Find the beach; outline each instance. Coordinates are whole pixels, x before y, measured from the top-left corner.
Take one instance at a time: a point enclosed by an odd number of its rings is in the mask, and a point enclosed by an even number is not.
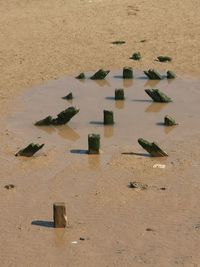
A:
[[[175,266],[196,267],[200,266],[200,256],[198,256],[200,220],[199,200],[200,142],[198,121],[199,117],[199,106],[198,102],[200,69],[199,43],[200,39],[199,0],[173,0],[141,1],[121,0],[27,1],[0,1],[0,103],[1,107],[0,130],[0,173],[1,211],[0,230],[1,234],[0,251],[1,266],[25,266],[29,267],[72,266],[129,266],[138,267],[143,266],[162,267]],[[67,107],[75,104],[80,107],[80,111],[67,126],[44,128],[34,126],[34,122],[50,114],[54,116]],[[136,140],[141,137],[158,142],[169,153],[169,157],[159,158],[152,158],[140,147]],[[54,202],[66,202],[68,222],[67,229],[53,229],[52,207]],[[154,105],[142,89],[158,87],[175,100],[167,105]],[[173,81],[164,80],[157,83],[146,79],[142,70],[155,69],[162,73],[172,69],[179,77]],[[101,134],[101,155],[87,155],[87,135],[95,131]],[[88,76],[101,68],[111,70],[105,81],[99,83],[88,79],[84,83],[73,78],[82,71]],[[14,157],[17,151],[32,142],[45,143],[45,147],[32,158]],[[104,108],[114,110],[116,123],[113,127],[103,127],[102,122],[102,112]],[[177,118],[179,125],[169,129],[163,128],[162,119],[168,112]],[[135,74],[133,81],[124,81],[120,77],[124,65],[132,67]],[[113,92],[116,87],[124,88],[126,98],[124,102],[113,102]],[[148,186],[147,190],[129,188],[130,182],[139,182]],[[162,63],[154,60],[161,55],[172,57],[172,62]],[[72,90],[75,97],[71,103],[61,98]],[[143,58],[139,61],[128,59],[132,54],[139,51]],[[14,188],[8,190],[4,187],[9,184],[13,184]],[[113,44],[114,41],[125,41],[125,44]],[[159,163],[163,168],[155,167]]]

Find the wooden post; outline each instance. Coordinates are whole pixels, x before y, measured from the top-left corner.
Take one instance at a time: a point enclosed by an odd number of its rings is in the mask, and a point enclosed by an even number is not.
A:
[[[88,137],[88,154],[99,154],[100,144],[100,135],[98,134],[89,134]]]
[[[133,77],[133,72],[132,67],[124,67],[123,70],[123,79],[132,79]]]
[[[172,79],[176,78],[176,74],[172,71],[168,70],[167,73],[167,79]]]
[[[124,90],[122,89],[115,89],[115,100],[124,100]]]
[[[65,228],[67,224],[67,220],[66,211],[65,203],[61,202],[58,202],[53,204],[53,211],[54,223],[54,227],[57,228]]]
[[[104,110],[104,125],[113,125],[114,124],[113,111]]]

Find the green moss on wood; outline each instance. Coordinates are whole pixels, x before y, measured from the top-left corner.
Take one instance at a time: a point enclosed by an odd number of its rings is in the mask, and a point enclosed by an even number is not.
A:
[[[135,60],[140,60],[141,58],[141,53],[139,52],[135,52],[137,53],[133,53],[133,55],[129,58]]]
[[[168,115],[167,114],[164,118],[164,125],[168,126],[172,126],[177,125],[177,124],[174,118],[173,118]]]
[[[43,144],[36,144],[32,143],[30,144],[26,147],[18,151],[15,155],[16,156],[23,156],[30,157],[32,156],[45,145]]]
[[[156,157],[161,157],[168,156],[168,155],[165,151],[161,149],[157,143],[153,142],[151,143],[146,140],[145,140],[141,138],[140,139],[139,137],[138,142],[151,156]]]
[[[123,70],[123,79],[133,79],[133,71],[132,67],[124,67]]]
[[[59,113],[56,118],[51,118],[53,117],[49,116],[43,119],[36,122],[35,124],[36,126],[53,125],[61,125],[65,124],[70,121],[72,117],[76,115],[79,111],[80,110],[75,107],[70,107],[65,110]]]
[[[149,79],[154,80],[162,80],[163,79],[162,75],[158,73],[159,72],[153,69],[149,69],[148,71],[144,71],[144,73]]]
[[[176,74],[172,71],[168,70],[167,73],[167,79],[172,79],[176,78]]]
[[[104,110],[104,125],[110,125],[114,124],[114,118],[113,111]]]
[[[62,98],[62,99],[71,100],[73,99],[73,95],[72,92],[67,95],[63,97]]]
[[[78,79],[85,79],[86,78],[84,73],[80,73],[79,75],[74,78]]]
[[[99,154],[100,146],[100,135],[98,134],[89,134],[88,137],[88,153],[91,154]]]
[[[172,102],[171,98],[166,95],[158,89],[146,89],[145,92],[152,98],[154,102],[165,103]]]
[[[108,70],[104,71],[106,70],[101,69],[97,71],[90,79],[95,80],[100,80],[105,79],[105,78],[108,74],[110,71]]]
[[[118,88],[120,89],[115,89],[115,100],[124,100],[125,99],[124,94],[124,89]]]

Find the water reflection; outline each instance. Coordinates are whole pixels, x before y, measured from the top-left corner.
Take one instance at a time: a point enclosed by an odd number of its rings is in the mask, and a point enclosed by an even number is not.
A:
[[[100,159],[100,155],[89,155],[88,158],[88,164],[90,169],[99,169],[100,167],[101,160]]]
[[[67,139],[71,141],[77,141],[80,137],[80,135],[73,129],[67,125],[62,125],[64,126],[55,126],[57,127],[51,126],[37,126],[37,128],[46,132],[46,133],[51,135],[52,134],[56,132],[58,135],[64,139]]]
[[[159,112],[168,104],[164,103],[154,103],[154,102],[148,106],[145,111],[146,112]]]
[[[123,100],[118,100],[116,101],[115,102],[115,108],[119,109],[123,109],[124,107],[124,105],[125,101]]]
[[[146,83],[145,82],[144,87],[153,87],[157,86],[157,84],[162,80],[150,80],[148,79]]]
[[[113,125],[107,125],[109,126],[104,126],[104,137],[107,138],[111,138],[112,137],[114,133],[114,129]]]
[[[163,127],[165,134],[169,134],[173,129],[176,129],[174,128],[178,125],[171,126],[167,126],[163,123],[165,122],[158,122],[157,125]]]
[[[80,135],[73,129],[67,125],[68,126],[63,126],[57,127],[58,135],[63,138],[66,139],[70,140],[71,141],[77,141],[80,137]]]
[[[110,87],[110,82],[109,84],[108,80],[104,79],[102,80],[91,80],[95,82],[101,87],[107,86]]]
[[[123,79],[123,86],[126,88],[133,86],[133,81],[135,80],[131,79]]]

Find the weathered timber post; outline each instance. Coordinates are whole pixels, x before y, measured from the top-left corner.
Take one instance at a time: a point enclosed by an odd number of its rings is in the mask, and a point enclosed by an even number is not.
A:
[[[124,100],[124,90],[122,89],[115,89],[115,100]]]
[[[104,110],[104,125],[113,125],[114,124],[114,120],[113,111]]]
[[[110,71],[111,70],[105,70],[101,69],[97,71],[90,79],[95,80],[101,80],[105,78],[108,74]]]
[[[124,67],[123,70],[123,79],[132,79],[133,77],[133,71],[132,67]]]
[[[137,53],[133,53],[133,55],[128,59],[139,60],[141,59],[141,53],[139,52],[135,52]]]
[[[71,100],[73,99],[73,95],[71,91],[69,94],[63,97],[62,98],[62,99]]]
[[[100,144],[100,135],[98,134],[89,134],[88,137],[88,154],[99,154]]]
[[[177,124],[174,118],[173,118],[168,115],[167,114],[164,118],[164,125],[168,126],[172,126],[177,125]]]
[[[168,70],[167,73],[167,79],[172,79],[176,78],[176,74],[172,71]]]
[[[36,144],[32,143],[30,144],[26,147],[18,151],[15,155],[16,156],[23,156],[30,157],[32,156],[45,145],[43,144]]]
[[[85,74],[84,73],[80,73],[79,75],[74,78],[78,79],[85,79]]]
[[[53,210],[54,226],[56,228],[65,228],[67,225],[67,221],[66,210],[65,203],[61,202],[58,202],[53,204]]]

